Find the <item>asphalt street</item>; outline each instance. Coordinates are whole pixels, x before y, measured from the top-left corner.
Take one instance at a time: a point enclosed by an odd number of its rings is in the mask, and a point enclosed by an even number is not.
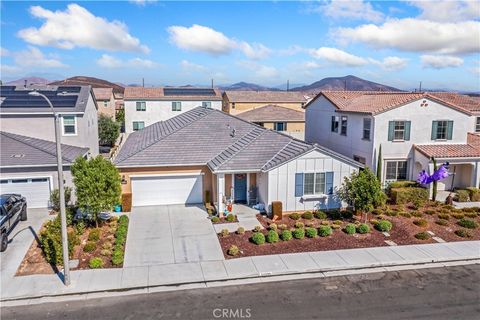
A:
[[[462,266],[375,273],[356,275],[263,283],[235,286],[153,293],[76,301],[1,308],[1,319],[35,320],[46,319],[162,319],[292,319],[297,320],[310,319],[478,319],[480,312],[480,265]]]

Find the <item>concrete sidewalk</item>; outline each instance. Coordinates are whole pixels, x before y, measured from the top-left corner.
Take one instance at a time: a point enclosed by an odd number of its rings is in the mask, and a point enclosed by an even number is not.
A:
[[[110,291],[121,291],[169,286],[173,287],[188,284],[196,284],[249,279],[253,282],[260,282],[271,276],[308,274],[308,273],[333,272],[370,268],[417,265],[458,261],[475,261],[480,262],[480,241],[464,241],[460,242],[354,249],[249,257],[224,260],[168,264],[112,269],[87,270],[73,271],[70,287],[65,287],[57,275],[37,275],[17,277],[1,277],[1,301],[82,294]]]

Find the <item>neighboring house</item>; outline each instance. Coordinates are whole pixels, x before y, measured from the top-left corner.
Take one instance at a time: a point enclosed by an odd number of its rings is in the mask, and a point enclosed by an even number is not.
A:
[[[126,87],[124,94],[125,124],[125,132],[128,134],[142,129],[159,121],[164,121],[200,106],[207,108],[221,109],[222,98],[220,93],[217,89],[189,87],[157,87],[153,88],[137,87]]]
[[[275,105],[299,111],[304,112],[303,108],[310,98],[302,93],[301,92],[287,91],[228,91],[228,90],[223,93],[223,102],[222,109],[223,111],[234,115],[260,107],[268,105]]]
[[[93,88],[94,96],[96,100],[98,109],[98,115],[104,115],[109,117],[115,120],[116,110],[116,102],[114,97],[113,88]]]
[[[472,186],[479,187],[480,173],[480,148],[474,144],[468,132],[480,132],[480,100],[463,95],[452,93],[364,92],[346,91],[326,92],[319,93],[306,107],[306,141],[319,144],[365,164],[376,172],[379,150],[381,145],[381,176],[384,183],[397,180],[416,180],[418,173],[423,170],[433,173],[432,157],[436,158],[438,164],[450,162],[450,172],[456,173],[438,184],[439,191]]]
[[[131,194],[132,206],[199,203],[206,202],[213,203],[223,212],[225,199],[252,204],[257,202],[264,203],[269,211],[272,201],[277,200],[283,202],[283,211],[312,210],[316,204],[323,208],[334,208],[342,205],[335,193],[344,178],[362,166],[357,162],[319,146],[312,145],[275,131],[267,129],[214,109],[198,107],[168,120],[156,123],[130,135],[114,161],[122,176],[122,191],[128,199]]]
[[[30,91],[37,90],[48,97],[51,101],[55,110],[61,117],[61,142],[70,145],[89,149],[90,155],[95,156],[99,154],[98,137],[98,127],[97,108],[93,93],[89,86],[52,86],[30,87],[0,86],[0,126],[3,131],[50,141],[55,141],[55,135],[54,118],[51,110],[46,101],[41,97],[28,95]]]
[[[302,111],[276,105],[267,105],[262,107],[258,107],[238,114],[236,115],[240,118],[259,125],[263,127],[288,134],[298,139],[304,140],[305,122],[305,113]]]
[[[58,189],[57,160],[56,153],[56,143],[44,140],[0,131],[0,147],[1,151],[0,160],[0,193],[18,193],[27,198],[27,204],[29,208],[44,208],[49,206],[49,202],[50,192],[54,189]],[[77,157],[86,157],[88,153],[88,149],[62,144],[63,169],[65,184],[67,186],[73,187],[72,178],[70,170],[70,166]]]

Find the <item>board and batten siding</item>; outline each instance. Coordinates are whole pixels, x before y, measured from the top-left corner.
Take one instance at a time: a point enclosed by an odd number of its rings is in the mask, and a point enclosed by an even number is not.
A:
[[[284,212],[311,210],[320,202],[320,207],[323,209],[338,208],[342,206],[342,203],[336,199],[336,191],[341,185],[345,177],[359,169],[354,166],[324,154],[317,150],[315,150],[268,172],[268,198],[263,201],[270,206],[272,201],[282,201]],[[323,199],[319,198],[306,199],[295,196],[295,173],[308,173],[310,172],[320,173],[325,172],[333,172],[333,194]],[[259,190],[263,189],[259,185]]]

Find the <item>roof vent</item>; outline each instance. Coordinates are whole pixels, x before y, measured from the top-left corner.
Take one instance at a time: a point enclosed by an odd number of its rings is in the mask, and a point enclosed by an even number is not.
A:
[[[25,154],[15,154],[11,155],[11,158],[21,158],[25,157]]]
[[[230,134],[230,135],[232,138],[235,137],[236,130],[234,129],[233,128]]]

